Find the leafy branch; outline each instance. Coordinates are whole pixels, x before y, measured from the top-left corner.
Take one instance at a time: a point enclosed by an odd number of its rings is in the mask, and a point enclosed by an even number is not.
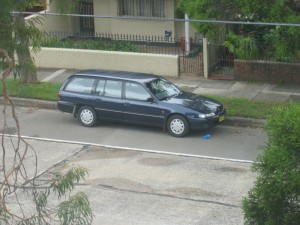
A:
[[[4,100],[3,113],[3,131],[1,135],[1,150],[0,185],[0,224],[10,225],[14,224],[21,225],[52,224],[72,225],[88,225],[92,223],[93,219],[93,215],[87,195],[82,192],[72,195],[71,194],[74,190],[76,185],[88,175],[87,170],[81,167],[71,168],[64,174],[48,172],[52,176],[42,184],[38,179],[39,177],[37,173],[38,158],[35,150],[20,134],[20,127],[15,104],[8,94],[8,89],[6,84],[6,80],[13,70],[13,62],[8,55],[7,51],[0,49],[0,61],[5,64],[4,70],[2,76],[3,96]],[[14,124],[16,128],[16,137],[7,134],[10,130],[8,123],[8,109],[10,109]],[[58,200],[53,200],[56,195]]]

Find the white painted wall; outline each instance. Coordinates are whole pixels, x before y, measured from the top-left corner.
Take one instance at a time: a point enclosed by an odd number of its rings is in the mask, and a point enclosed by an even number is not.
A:
[[[137,53],[115,52],[109,51],[87,50],[69,49],[43,48],[38,53],[31,52],[33,58],[37,67],[46,68],[54,68],[77,69],[99,69],[116,70],[149,73],[164,76],[178,77],[179,73],[179,56],[165,55],[153,54]]]

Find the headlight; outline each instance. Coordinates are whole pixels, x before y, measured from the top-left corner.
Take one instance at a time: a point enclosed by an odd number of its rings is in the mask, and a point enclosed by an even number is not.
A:
[[[214,113],[211,113],[207,114],[201,114],[197,115],[200,116],[198,117],[203,119],[214,116],[216,114]]]

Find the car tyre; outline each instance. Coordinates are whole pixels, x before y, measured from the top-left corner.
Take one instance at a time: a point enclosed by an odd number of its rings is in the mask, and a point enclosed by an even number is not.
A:
[[[80,122],[83,126],[90,127],[91,127],[95,125],[97,121],[97,115],[95,111],[92,107],[88,106],[83,106],[79,109],[78,114],[78,118]]]
[[[179,115],[172,115],[168,120],[167,125],[167,129],[169,133],[173,136],[178,137],[182,137],[186,135],[189,131],[189,126],[187,121],[183,116]]]

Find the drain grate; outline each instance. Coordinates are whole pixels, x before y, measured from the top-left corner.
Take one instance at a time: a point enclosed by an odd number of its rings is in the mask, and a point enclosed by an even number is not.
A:
[[[7,134],[11,134],[12,135],[17,133],[17,131],[16,127],[8,127],[6,128],[2,129],[1,128],[0,133],[4,134],[2,133]]]
[[[293,100],[292,101],[296,102],[300,102],[300,96],[296,95],[292,95],[289,97]]]

